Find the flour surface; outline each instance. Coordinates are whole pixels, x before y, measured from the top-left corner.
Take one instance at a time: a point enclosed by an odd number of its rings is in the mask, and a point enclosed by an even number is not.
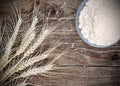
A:
[[[87,1],[86,5],[80,13],[79,20],[79,27],[81,30],[81,32],[84,38],[86,38],[89,42],[97,45],[101,45],[108,46],[113,44],[117,42],[120,38],[120,1],[118,0],[88,0],[88,3]]]

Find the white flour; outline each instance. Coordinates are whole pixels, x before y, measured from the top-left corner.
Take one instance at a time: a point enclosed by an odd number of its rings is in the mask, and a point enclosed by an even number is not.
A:
[[[119,40],[120,38],[120,9],[119,11],[120,7],[120,1],[118,0],[89,0],[86,4],[86,5],[82,11],[81,11],[79,19],[80,24],[79,27],[81,29],[81,33],[82,33],[84,38],[86,38],[89,42],[97,45],[101,45],[108,46],[113,44]]]

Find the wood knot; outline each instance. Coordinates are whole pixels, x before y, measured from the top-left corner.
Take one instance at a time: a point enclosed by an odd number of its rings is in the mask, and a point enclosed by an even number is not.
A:
[[[112,60],[119,60],[120,56],[118,54],[114,54],[113,56],[112,54]]]

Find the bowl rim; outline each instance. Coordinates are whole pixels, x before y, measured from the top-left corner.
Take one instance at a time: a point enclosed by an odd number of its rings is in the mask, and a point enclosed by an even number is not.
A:
[[[110,45],[106,46],[102,45],[98,45],[91,43],[85,38],[84,39],[82,32],[81,34],[81,29],[79,27],[80,22],[79,21],[79,17],[81,12],[86,5],[86,3],[89,1],[87,0],[83,0],[79,6],[76,13],[75,18],[75,24],[77,32],[79,36],[82,40],[84,42],[88,45],[92,47],[99,48],[105,48],[110,47],[116,43],[116,42]]]

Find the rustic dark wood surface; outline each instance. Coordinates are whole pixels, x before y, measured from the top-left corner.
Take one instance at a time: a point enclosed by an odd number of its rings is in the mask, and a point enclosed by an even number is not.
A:
[[[81,0],[45,0],[44,2],[41,0],[41,3],[47,3],[49,6],[58,7],[58,10],[60,10],[58,17],[63,18],[62,22],[63,21],[67,19],[69,19],[66,23],[61,26],[49,37],[48,42],[49,40],[48,45],[51,44],[52,41],[50,40],[55,40],[59,39],[61,41],[65,43],[59,50],[54,53],[54,54],[58,54],[62,50],[69,48],[68,53],[66,54],[62,57],[56,62],[56,65],[62,68],[58,70],[50,72],[50,76],[46,78],[47,77],[40,77],[36,76],[31,79],[34,85],[36,83],[43,86],[120,86],[120,42],[108,48],[103,49],[99,49],[91,47],[87,45],[81,40],[76,31],[75,26],[75,13],[77,9],[77,8],[81,2]],[[23,8],[22,9],[23,12],[29,12],[29,11],[32,7],[32,0],[21,0]],[[4,16],[6,13],[6,8],[5,6],[7,5],[0,5],[0,12],[1,16]],[[3,3],[5,2],[0,2]],[[54,16],[53,19],[55,18]],[[15,0],[17,1],[19,0]]]

